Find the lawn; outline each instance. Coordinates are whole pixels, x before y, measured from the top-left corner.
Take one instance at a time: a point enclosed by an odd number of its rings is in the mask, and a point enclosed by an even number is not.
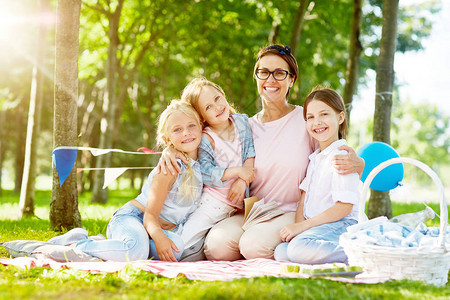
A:
[[[180,276],[174,279],[169,279],[143,271],[132,269],[125,269],[117,273],[109,274],[91,274],[86,272],[70,270],[54,270],[45,268],[19,269],[15,267],[0,265],[0,299],[144,299],[148,298],[167,299],[331,299],[450,299],[449,285],[439,288],[412,281],[396,281],[373,285],[341,283],[322,279],[295,279],[267,277],[248,279],[241,279],[228,282],[213,281],[215,282],[192,281]],[[16,217],[18,209],[19,196],[5,190],[0,199],[0,242],[18,239],[47,240],[57,234],[49,229],[50,225],[48,218],[50,191],[36,191],[36,217],[20,220]],[[110,191],[109,203],[105,205],[90,205],[90,194],[84,194],[79,196],[79,206],[83,224],[90,234],[105,233],[109,218],[116,209],[136,195],[136,191]],[[424,204],[409,204],[393,203],[394,215],[421,210]],[[0,257],[9,257],[4,248],[0,246]],[[439,212],[438,203],[431,207]]]

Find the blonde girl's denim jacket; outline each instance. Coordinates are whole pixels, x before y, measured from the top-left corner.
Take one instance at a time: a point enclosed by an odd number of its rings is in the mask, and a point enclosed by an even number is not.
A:
[[[198,160],[199,162],[204,184],[211,187],[222,187],[224,184],[221,179],[226,168],[217,166],[214,151],[210,142],[203,134],[202,139],[198,151]],[[248,121],[247,115],[243,114],[232,114],[231,116],[235,122],[237,128],[240,136],[242,148],[242,164],[249,158],[255,157],[255,152],[253,139]],[[248,195],[248,187],[247,189],[247,197]]]

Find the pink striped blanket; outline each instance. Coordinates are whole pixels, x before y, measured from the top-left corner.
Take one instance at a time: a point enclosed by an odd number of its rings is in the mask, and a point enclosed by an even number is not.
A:
[[[0,258],[0,264],[5,265],[10,265],[22,268],[45,267],[56,269],[70,268],[93,273],[108,273],[117,272],[127,267],[137,268],[169,278],[173,278],[182,275],[191,280],[213,281],[217,280],[226,281],[242,278],[261,277],[266,276],[307,278],[315,275],[295,273],[285,273],[281,272],[281,263],[277,261],[266,259],[258,259],[242,260],[230,262],[224,261],[175,262],[168,262],[147,260],[125,263],[106,261],[108,262],[66,262],[62,263],[46,257],[19,257],[10,259],[4,258]],[[321,278],[352,283],[377,283],[386,281],[386,278],[345,277],[333,276],[327,277],[321,276]],[[289,263],[291,266],[296,264]]]

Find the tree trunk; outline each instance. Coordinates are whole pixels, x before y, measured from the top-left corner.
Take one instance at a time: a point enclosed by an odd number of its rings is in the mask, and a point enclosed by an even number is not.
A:
[[[25,98],[21,98],[19,105],[18,103],[15,119],[16,118],[15,124],[16,124],[17,135],[17,139],[16,144],[17,144],[17,148],[15,152],[15,181],[14,192],[15,194],[19,193],[22,183],[22,177],[24,167],[25,147],[25,143],[23,142],[26,138],[26,125],[24,121],[26,108],[25,109],[26,103]]]
[[[308,0],[299,0],[299,7],[296,14],[294,21],[294,25],[293,27],[290,45],[293,56],[295,57],[297,53],[299,40],[300,40],[302,26],[304,19],[306,10],[308,7],[310,1]]]
[[[116,84],[117,72],[117,51],[119,43],[119,37],[118,32],[121,13],[123,5],[123,0],[118,3],[116,10],[112,13],[107,14],[109,21],[109,30],[108,34],[109,40],[108,53],[108,57],[106,65],[107,91],[103,100],[103,113],[100,126],[101,130],[99,148],[105,149],[108,148],[112,148],[112,143],[114,132],[115,115],[117,106]],[[104,178],[104,172],[99,171],[95,171],[92,199],[92,203],[107,203],[107,189],[102,189]],[[110,166],[111,157],[110,154],[97,156],[96,163],[96,168],[106,168]]]
[[[41,110],[43,98],[43,88],[45,64],[46,41],[47,29],[47,24],[40,23],[37,36],[37,51],[35,64],[33,70],[30,98],[27,131],[24,165],[21,190],[19,206],[19,217],[28,217],[34,215],[34,200],[35,188],[37,153],[38,138],[40,134],[40,130]],[[50,6],[49,0],[39,0],[39,10],[40,14],[44,15],[50,12],[49,8]]]
[[[268,40],[269,44],[275,44],[277,42],[279,35],[280,24],[276,21],[273,21],[272,25],[272,29],[269,35],[269,36]]]
[[[363,49],[359,39],[360,34],[362,11],[362,0],[354,0],[353,18],[352,18],[350,39],[349,52],[349,57],[347,61],[347,67],[345,79],[346,79],[346,83],[344,89],[343,99],[347,110],[347,121],[350,125],[350,117],[352,106],[353,96],[356,90],[357,85],[359,76],[358,71],[359,66],[360,54]]]
[[[314,6],[314,2],[310,7],[310,0],[299,0],[299,6],[295,17],[294,22],[290,44],[292,55],[296,58],[298,51],[298,45],[300,40],[302,29],[303,24],[305,19],[305,15],[308,13],[306,9],[312,10]],[[301,84],[302,80],[301,81],[302,72],[297,73],[297,84],[292,87],[290,94],[290,99],[293,99],[294,104],[299,97],[299,93],[301,88]]]
[[[54,148],[60,146],[77,146],[77,108],[78,86],[78,72],[79,30],[80,20],[81,0],[59,0],[57,10],[57,18],[55,44],[55,83],[54,88],[55,92],[54,105]],[[78,209],[78,200],[75,167],[62,186],[60,187],[58,175],[55,168],[53,168],[53,180],[52,199],[50,207],[50,218],[51,226],[58,230],[81,226],[81,218]]]
[[[376,81],[376,90],[373,137],[373,141],[381,141],[390,144],[390,129],[392,101],[392,94],[394,79],[394,71],[393,69],[395,50],[396,52],[398,0],[385,0],[383,3],[382,35],[380,45],[380,53],[378,61]],[[368,210],[368,217],[373,218],[383,215],[389,218],[392,217],[392,210],[391,203],[388,192],[380,192],[372,190]]]

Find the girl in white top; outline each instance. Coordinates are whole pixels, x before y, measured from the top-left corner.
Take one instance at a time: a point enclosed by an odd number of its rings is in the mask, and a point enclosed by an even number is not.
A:
[[[219,86],[203,77],[199,77],[192,80],[183,91],[181,99],[192,105],[198,111],[204,126],[203,134],[198,154],[200,166],[203,178],[204,188],[198,209],[190,216],[184,227],[181,237],[187,248],[199,243],[203,244],[203,239],[210,228],[220,221],[231,215],[236,211],[243,208],[243,197],[248,194],[248,187],[255,177],[253,165],[255,154],[252,136],[247,116],[234,113],[234,109],[228,104],[223,90]]]
[[[308,132],[319,144],[319,148],[309,156],[310,161],[307,170],[306,176],[299,187],[302,193],[296,213],[295,222],[284,227],[280,232],[282,242],[275,250],[275,259],[305,264],[319,264],[337,262],[347,262],[347,258],[342,248],[339,244],[339,236],[346,231],[347,226],[357,224],[359,195],[358,189],[359,181],[359,175],[355,173],[344,175],[338,174],[332,164],[332,158],[338,154],[344,154],[348,152],[337,149],[346,143],[347,126],[344,103],[341,97],[333,90],[325,88],[316,88],[306,97],[303,114],[305,119]]]
[[[159,260],[175,262],[180,259],[184,249],[184,244],[179,235],[188,216],[196,209],[202,192],[203,182],[197,157],[198,147],[201,141],[201,127],[199,115],[192,106],[183,101],[173,100],[169,106],[160,115],[158,123],[158,143],[164,146],[169,146],[181,152],[187,162],[186,164],[178,160],[182,173],[177,175],[157,173],[155,169],[149,174],[147,183],[143,186],[141,194],[135,199],[130,201],[115,212],[108,225],[107,232],[107,240],[95,240],[88,237],[88,232],[81,228],[76,228],[49,241],[54,244],[65,245],[75,243],[75,249],[104,260],[125,262],[153,258]]]

